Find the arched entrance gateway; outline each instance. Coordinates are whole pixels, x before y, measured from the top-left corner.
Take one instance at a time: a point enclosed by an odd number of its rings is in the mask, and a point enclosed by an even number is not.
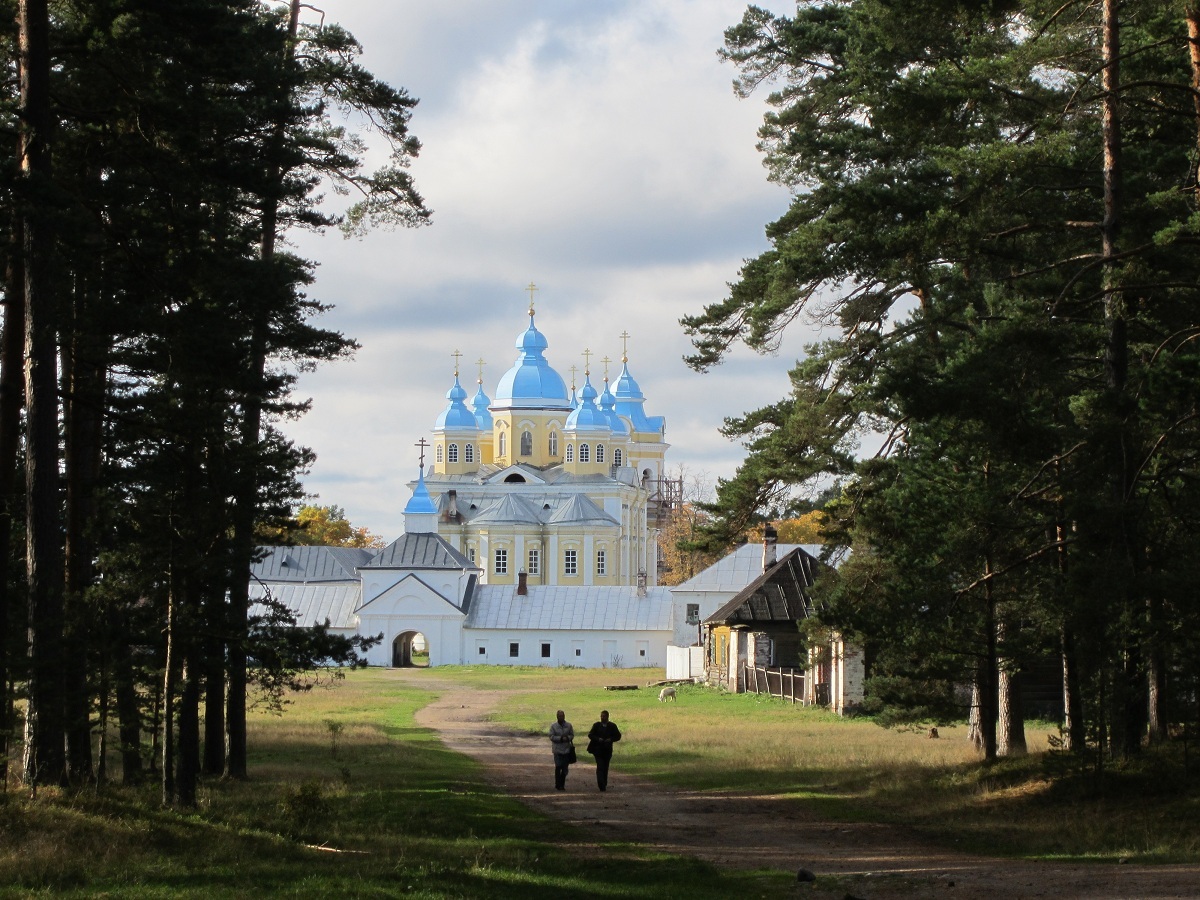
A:
[[[422,632],[415,631],[408,631],[397,635],[392,644],[392,667],[428,667],[430,658],[428,642]]]

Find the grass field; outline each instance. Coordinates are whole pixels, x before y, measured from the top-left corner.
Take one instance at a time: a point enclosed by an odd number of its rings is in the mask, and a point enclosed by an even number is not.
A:
[[[43,791],[33,802],[14,784],[0,798],[0,896],[241,897],[256,895],[295,897],[666,897],[794,897],[796,885],[789,873],[725,873],[698,862],[615,845],[582,858],[561,848],[578,836],[488,788],[473,761],[445,750],[412,716],[445,682],[510,691],[497,716],[514,729],[542,734],[559,706],[583,730],[607,707],[626,735],[615,764],[621,771],[713,792],[768,789],[838,819],[903,822],[956,846],[1031,856],[1193,862],[1200,859],[1199,793],[1170,752],[1150,754],[1135,768],[1109,769],[1102,779],[1065,770],[1063,761],[1043,752],[1045,733],[1030,732],[1031,757],[982,768],[957,729],[944,729],[940,741],[761,698],[684,687],[678,704],[659,704],[651,691],[607,692],[605,684],[652,681],[660,672],[466,667],[427,670],[428,689],[403,686],[386,669],[355,672],[336,687],[301,696],[283,717],[257,716],[252,720],[250,782],[204,781],[198,809],[184,813],[159,808],[157,787],[108,786],[69,794]]]

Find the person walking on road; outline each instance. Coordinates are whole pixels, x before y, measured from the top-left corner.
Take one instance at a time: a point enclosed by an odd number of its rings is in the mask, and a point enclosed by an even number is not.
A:
[[[557,790],[565,790],[565,782],[570,764],[576,761],[573,726],[565,718],[564,710],[557,710],[556,715],[556,720],[550,727],[549,733],[551,742],[555,767],[555,786]]]
[[[621,732],[617,725],[609,720],[609,714],[606,709],[600,712],[600,720],[594,723],[588,734],[589,742],[587,751],[595,757],[597,784],[600,791],[607,791],[608,772],[613,752],[613,744],[621,739]]]

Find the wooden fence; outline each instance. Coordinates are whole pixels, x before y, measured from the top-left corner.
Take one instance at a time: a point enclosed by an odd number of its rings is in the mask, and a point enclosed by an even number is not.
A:
[[[779,667],[773,668],[746,665],[745,670],[745,683],[747,692],[762,693],[787,700],[792,703],[804,703],[805,693],[805,669]]]

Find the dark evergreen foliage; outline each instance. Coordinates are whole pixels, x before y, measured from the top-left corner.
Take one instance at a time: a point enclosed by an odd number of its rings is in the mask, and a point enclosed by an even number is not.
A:
[[[1129,753],[1196,714],[1180,702],[1195,681],[1193,564],[1200,322],[1200,216],[1197,212],[1198,77],[1188,43],[1189,11],[1162,0],[1075,2],[836,0],[798,5],[795,16],[779,17],[752,7],[726,35],[725,57],[740,68],[739,92],[770,83],[772,110],[759,134],[772,177],[795,191],[789,211],[766,229],[772,248],[746,264],[727,298],[682,321],[697,348],[689,363],[706,370],[736,341],[770,351],[782,330],[801,316],[824,322],[832,335],[796,365],[787,399],[726,423],[726,435],[745,441],[750,453],[734,478],[720,483],[710,543],[727,542],[768,505],[783,506],[796,486],[839,484],[842,499],[829,506],[837,539],[854,551],[824,596],[823,619],[866,643],[878,693],[896,715],[934,716],[930,698],[954,693],[900,689],[902,685],[976,683],[984,732],[998,715],[998,675],[1053,656],[1063,660],[1066,746]],[[989,757],[1003,750],[987,732],[980,746]],[[874,454],[855,458],[861,438]]]
[[[425,224],[429,216],[406,168],[420,146],[407,130],[414,99],[376,79],[357,63],[358,43],[338,26],[300,27],[297,2],[283,9],[253,0],[63,0],[19,23],[18,38],[41,36],[53,65],[30,70],[49,79],[43,95],[11,82],[1,102],[9,122],[50,123],[21,133],[47,154],[25,172],[5,172],[0,202],[7,211],[5,333],[39,328],[39,365],[61,373],[57,391],[30,394],[48,413],[24,400],[27,423],[63,423],[63,441],[26,438],[28,472],[63,474],[29,492],[25,520],[36,527],[29,572],[29,657],[9,638],[26,585],[7,568],[0,612],[0,685],[28,681],[34,694],[29,777],[37,783],[84,782],[104,774],[90,750],[97,721],[118,718],[125,778],[138,779],[154,758],[144,745],[147,732],[160,733],[165,802],[191,803],[200,771],[220,773],[224,756],[223,700],[246,691],[245,671],[234,671],[247,646],[247,610],[231,616],[230,585],[247,577],[254,524],[287,515],[312,453],[285,440],[276,427],[279,418],[304,412],[290,392],[300,371],[353,351],[354,342],[315,323],[325,306],[306,296],[312,264],[275,247],[287,228]],[[6,538],[26,539],[14,520],[9,473],[16,470],[21,401],[10,375],[21,359],[9,348],[0,359],[0,525]],[[306,655],[277,656],[276,686],[294,686],[298,667],[317,663],[320,650],[347,662],[351,651],[318,634]],[[362,169],[367,146],[352,124],[355,118],[391,148],[387,164],[375,173]],[[355,195],[343,217],[319,207],[321,189]],[[244,744],[244,721],[230,721],[231,745]],[[18,46],[9,34],[3,49],[13,70]],[[17,299],[37,301],[31,320]]]

